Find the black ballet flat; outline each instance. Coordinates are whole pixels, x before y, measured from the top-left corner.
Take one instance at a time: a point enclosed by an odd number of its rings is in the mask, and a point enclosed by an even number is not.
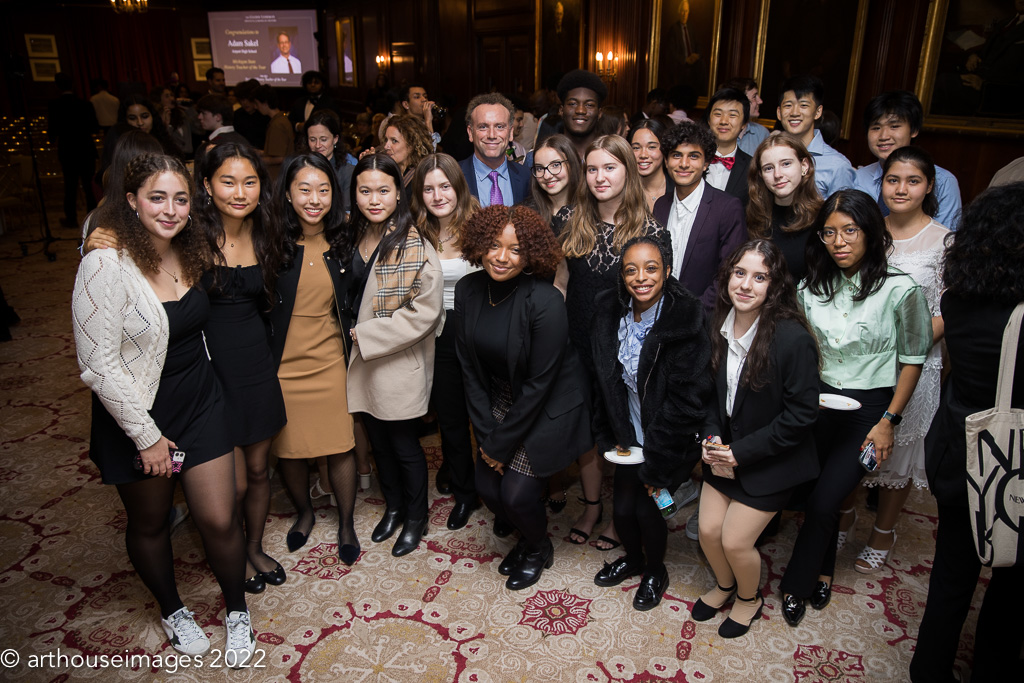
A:
[[[805,601],[792,595],[787,595],[783,597],[782,608],[782,615],[787,624],[792,627],[796,627],[802,620],[806,613],[806,608]]]
[[[379,543],[389,538],[395,533],[405,513],[401,510],[395,510],[387,509],[383,516],[374,529],[371,536],[372,542]]]
[[[816,585],[815,589],[808,600],[812,608],[819,611],[823,609],[830,603],[831,595],[831,585],[820,580]]]
[[[279,586],[285,583],[287,578],[285,571],[281,565],[275,561],[275,566],[274,570],[267,572],[259,572],[259,575],[267,585]]]
[[[361,550],[358,540],[355,544],[349,544],[343,543],[340,530],[338,536],[339,559],[347,566],[352,566],[359,557]]]
[[[253,576],[245,580],[244,587],[245,592],[252,594],[260,594],[266,590],[266,584],[261,573],[257,571]]]
[[[313,525],[311,525],[310,530],[304,533],[293,529],[289,531],[286,537],[286,544],[289,551],[293,552],[303,547],[307,542],[312,529],[315,525],[315,516],[314,518]]]

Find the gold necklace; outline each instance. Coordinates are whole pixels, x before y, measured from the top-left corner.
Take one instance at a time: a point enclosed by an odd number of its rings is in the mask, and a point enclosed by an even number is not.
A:
[[[445,244],[451,241],[455,238],[455,233],[451,233],[447,239],[439,239],[438,250],[439,253],[443,253]]]
[[[489,303],[494,308],[510,298],[514,294],[518,288],[518,284],[503,298],[496,303],[493,301],[491,292],[490,283],[489,282],[487,286]]]
[[[179,283],[179,278],[165,268],[161,265],[161,269],[169,275],[170,275],[176,284]]]

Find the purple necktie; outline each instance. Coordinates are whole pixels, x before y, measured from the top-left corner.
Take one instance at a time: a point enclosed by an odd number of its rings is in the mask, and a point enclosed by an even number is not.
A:
[[[493,171],[488,174],[488,178],[491,180],[492,184],[490,195],[490,205],[504,205],[503,197],[498,182],[498,171]]]

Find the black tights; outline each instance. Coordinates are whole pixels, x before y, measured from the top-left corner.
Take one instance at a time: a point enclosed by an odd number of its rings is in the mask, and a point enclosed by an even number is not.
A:
[[[354,527],[354,510],[358,481],[354,451],[327,456],[328,476],[333,493],[336,499],[339,518],[339,531],[344,544],[356,544],[357,539]],[[280,458],[277,463],[287,492],[294,505],[299,517],[292,529],[306,534],[311,530],[315,520],[309,492],[309,460]]]
[[[209,564],[221,588],[228,612],[247,610],[243,586],[245,566],[245,541],[236,513],[233,468],[233,458],[226,455],[184,470],[180,475],[183,490],[193,519],[200,533]],[[152,477],[143,481],[118,485],[117,489],[126,510],[127,522],[125,541],[129,557],[139,576],[158,602],[163,617],[168,617],[183,606],[176,587],[168,517],[172,505],[176,478]]]
[[[649,573],[658,573],[664,569],[664,562],[667,546],[667,524],[656,504],[638,477],[639,465],[617,465],[614,480],[613,517],[616,531],[626,553],[627,560],[633,563],[645,565]]]
[[[236,497],[245,529],[247,559],[256,571],[269,572],[275,569],[275,562],[265,554],[262,543],[270,502],[270,485],[267,466],[270,444],[270,438],[257,443],[235,448]]]
[[[491,468],[481,465],[476,468],[475,481],[477,490],[484,503],[495,515],[496,519],[509,523],[515,527],[533,551],[543,548],[547,539],[547,520],[544,500],[547,494],[548,478],[531,477],[506,469],[504,474],[500,475]]]

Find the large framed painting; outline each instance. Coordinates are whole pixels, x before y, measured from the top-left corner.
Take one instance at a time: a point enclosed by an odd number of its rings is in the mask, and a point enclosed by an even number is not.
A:
[[[355,65],[356,61],[356,55],[355,40],[353,28],[355,23],[353,17],[345,17],[335,21],[338,62],[339,85],[354,87],[358,85]]]
[[[853,108],[866,25],[869,0],[858,0],[854,2],[836,2],[829,0],[763,0],[755,56],[755,66],[765,113],[774,113],[777,107],[782,83],[789,77],[800,75],[813,75],[821,79],[825,85],[823,106],[838,116],[841,122],[840,136],[848,140],[855,114]]]
[[[670,88],[677,86],[689,86],[698,97],[698,106],[705,106],[716,84],[722,13],[722,0],[654,0],[651,54],[659,56],[650,72],[649,85],[653,87]]]
[[[582,54],[583,41],[582,0],[536,0],[536,29],[537,33],[536,48],[536,72],[537,88],[546,87],[554,89],[562,75],[574,69],[580,68],[583,63]]]
[[[1019,13],[1024,12],[1024,0],[932,0],[929,6],[916,89],[925,109],[925,128],[996,134],[1024,135],[1024,22],[1019,20]]]

